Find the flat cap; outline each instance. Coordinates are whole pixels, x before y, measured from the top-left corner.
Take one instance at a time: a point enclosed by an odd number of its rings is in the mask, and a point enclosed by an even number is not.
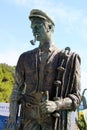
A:
[[[32,9],[34,10],[31,10],[29,17],[29,19],[37,17],[35,18],[41,18],[48,21],[49,22],[50,22],[55,26],[54,22],[53,22],[52,18],[49,17],[46,13],[41,10],[37,9]]]

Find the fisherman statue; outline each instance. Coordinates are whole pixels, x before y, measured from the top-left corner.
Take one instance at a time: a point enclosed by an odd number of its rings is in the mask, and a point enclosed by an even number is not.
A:
[[[53,34],[55,25],[53,20],[44,12],[38,9],[34,9],[30,11],[29,19],[31,22],[31,27],[33,34],[34,38],[35,39],[30,41],[33,46],[38,40],[39,42],[39,47],[36,48],[32,50],[25,52],[22,54],[20,56],[17,63],[15,75],[15,83],[12,92],[10,100],[10,113],[8,121],[6,127],[5,125],[5,130],[59,130],[72,130],[71,123],[71,113],[77,109],[79,105],[81,100],[80,91],[80,59],[79,55],[71,51],[69,47],[67,47],[63,50],[61,50],[55,46],[53,42],[52,35]],[[18,118],[19,105],[21,105],[20,116],[20,127],[18,128],[17,124]]]

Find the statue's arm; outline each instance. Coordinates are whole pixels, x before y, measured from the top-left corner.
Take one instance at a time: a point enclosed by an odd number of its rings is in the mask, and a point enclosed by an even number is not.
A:
[[[19,58],[18,63],[16,67],[15,76],[15,81],[12,92],[10,99],[10,104],[9,113],[10,111],[8,122],[7,122],[5,130],[17,130],[17,123],[16,125],[17,121],[19,108],[20,103],[19,103],[21,99],[22,94],[24,87],[24,76],[23,69],[23,65],[21,61],[21,58]]]
[[[74,109],[74,110],[80,105],[81,99],[81,69],[80,68],[81,64],[81,60],[79,56],[80,55],[76,55],[75,60],[75,77],[73,86],[72,93],[68,95],[69,97],[72,101],[72,109]]]
[[[69,94],[67,95],[69,96],[63,99],[58,100],[60,101],[56,101],[57,107],[58,105],[57,109],[67,109],[76,110],[76,109],[79,105],[81,101],[80,88],[80,82],[81,78],[80,80],[81,75],[80,70],[80,65],[81,63],[80,58],[76,53],[75,62],[75,71],[74,76],[75,74],[74,78],[75,76],[74,80],[72,92]]]

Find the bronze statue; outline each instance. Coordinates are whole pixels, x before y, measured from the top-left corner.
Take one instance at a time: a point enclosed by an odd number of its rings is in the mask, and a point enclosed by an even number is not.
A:
[[[34,49],[30,51],[24,52],[19,58],[16,68],[15,79],[15,83],[10,100],[10,112],[9,119],[5,128],[5,130],[18,130],[16,129],[23,130],[71,130],[71,125],[72,125],[70,121],[71,119],[70,114],[74,111],[76,110],[79,105],[81,100],[80,91],[80,59],[79,55],[72,52],[71,51],[69,47],[67,47],[63,50],[62,51],[53,44],[52,35],[53,34],[55,25],[53,21],[47,14],[42,11],[37,9],[33,9],[30,13],[29,18],[31,22],[31,26],[34,38],[36,38],[30,42],[34,45],[38,40],[40,42],[39,47]],[[17,127],[17,123],[19,106],[21,103],[20,122],[20,128]]]

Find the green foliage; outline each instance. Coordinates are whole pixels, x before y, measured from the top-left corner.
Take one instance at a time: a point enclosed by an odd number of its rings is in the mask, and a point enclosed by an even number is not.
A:
[[[84,116],[82,111],[81,110],[78,114],[78,121],[76,118],[76,123],[79,129],[80,130],[87,130],[87,126],[85,121]]]
[[[14,82],[14,78],[15,66],[10,66],[6,64],[0,64],[0,102],[9,102],[9,98],[11,94]]]

